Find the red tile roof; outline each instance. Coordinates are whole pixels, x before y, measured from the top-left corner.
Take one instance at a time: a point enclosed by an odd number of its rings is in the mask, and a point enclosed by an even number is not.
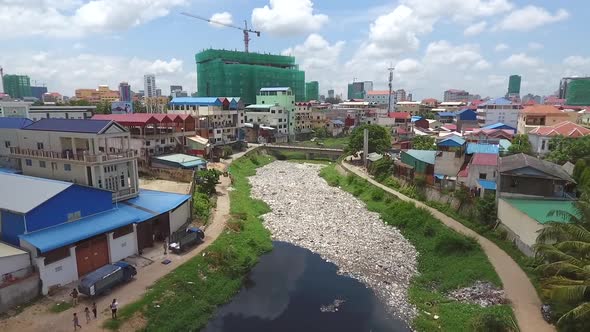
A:
[[[585,136],[590,134],[590,130],[582,126],[576,124],[570,121],[565,121],[558,124],[551,126],[541,126],[534,129],[529,132],[529,134],[543,136],[563,136],[572,138]]]
[[[535,115],[543,115],[548,114],[555,115],[560,116],[558,115],[568,116],[567,113],[566,113],[554,106],[550,105],[546,105],[536,104],[538,105],[525,106],[523,110],[522,109],[522,113],[526,114]]]
[[[498,155],[496,154],[478,153],[476,154],[475,154],[471,162],[472,165],[489,166],[497,166],[498,162]]]
[[[453,131],[457,130],[457,125],[453,124],[446,124],[442,126],[442,127],[447,129]]]
[[[392,112],[388,114],[388,117],[398,119],[411,119],[411,114],[408,112]]]

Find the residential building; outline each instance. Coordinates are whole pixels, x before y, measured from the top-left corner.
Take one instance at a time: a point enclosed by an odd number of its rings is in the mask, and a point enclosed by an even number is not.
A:
[[[469,94],[467,91],[463,90],[454,89],[450,89],[445,91],[444,92],[443,102],[453,102],[468,101],[469,99]]]
[[[522,97],[522,101],[523,105],[524,105],[528,103],[538,104],[542,104],[542,97],[538,95],[534,95],[530,93]]]
[[[18,144],[18,136],[17,134],[19,130],[33,123],[34,122],[26,118],[6,117],[0,117],[0,167],[6,167],[16,169],[20,168],[17,161],[10,159],[10,148]]]
[[[314,108],[312,106],[311,117],[310,122],[312,129],[323,128],[326,126],[327,117],[326,116],[326,111],[327,110]]]
[[[64,100],[62,95],[57,92],[50,92],[52,93],[47,93],[43,94],[42,99],[43,103],[54,104],[60,104],[64,103]]]
[[[508,88],[506,96],[508,98],[515,98],[519,99],[520,97],[521,77],[522,76],[516,75],[511,75],[509,78]]]
[[[515,134],[516,134],[517,130],[517,128],[515,127],[509,126],[503,123],[494,123],[480,128],[483,129],[497,129],[508,130]]]
[[[412,93],[408,93],[407,95],[407,99],[405,100],[409,101],[413,101],[413,97]]]
[[[415,115],[420,114],[420,110],[421,102],[415,101],[397,101],[395,110],[398,112],[404,112],[412,114],[410,115]],[[396,95],[396,100],[397,98],[397,93]]]
[[[156,79],[155,74],[145,74],[144,77],[144,97],[149,97],[149,98],[153,97],[157,97],[156,86]]]
[[[388,105],[390,100],[390,95],[388,90],[371,90],[373,91],[368,91],[366,95],[364,100],[367,102],[371,104],[380,105]],[[391,104],[394,105],[396,104],[396,95],[395,91],[392,91],[391,96]]]
[[[76,89],[75,92],[76,99],[81,100],[85,100],[92,104],[97,104],[103,102],[108,102],[108,103],[119,100],[119,91],[109,89],[108,85],[99,85],[97,89]]]
[[[497,99],[492,99],[478,105],[477,108],[477,117],[480,125],[485,126],[497,123],[503,123],[509,126],[517,128],[518,118],[521,108],[521,104],[513,102],[505,98],[495,98]]]
[[[360,99],[364,99],[367,91],[364,86],[364,82],[355,82],[348,84],[348,88],[347,99],[349,100]]]
[[[590,129],[579,125],[570,121],[565,121],[554,125],[537,127],[528,132],[528,137],[532,148],[532,152],[542,156],[550,152],[549,146],[550,140],[555,137],[578,138],[585,136],[590,135]]]
[[[31,86],[31,95],[37,99],[38,100],[42,100],[44,94],[48,92],[48,91],[47,87],[43,86]]]
[[[259,53],[209,49],[196,54],[198,95],[202,97],[221,96],[240,96],[245,104],[257,103],[256,97],[261,88],[274,86],[291,87],[296,101],[305,101],[305,73],[299,69],[294,57],[290,56],[263,54]]]
[[[521,134],[525,134],[540,126],[552,126],[565,121],[577,122],[579,114],[574,111],[569,111],[563,110],[551,105],[538,105],[525,106],[520,113],[517,125],[517,132]]]
[[[514,194],[545,197],[566,197],[567,187],[575,182],[569,174],[559,165],[521,153],[499,158],[499,171],[500,177],[498,181],[498,187],[501,194]]]
[[[332,120],[328,120],[326,126],[328,132],[332,137],[336,137],[340,135],[344,132],[345,128],[345,124],[346,123],[341,120],[336,119]]]
[[[444,111],[450,112],[459,111],[459,110],[464,108],[468,104],[467,103],[463,101],[453,102],[445,102],[447,101],[440,103],[438,107],[442,109],[444,109]]]
[[[590,105],[590,77],[565,77],[560,81],[559,96],[557,96],[561,99],[565,99],[567,105],[582,106],[586,106]]]
[[[287,87],[266,87],[260,89],[260,93],[256,97],[256,104],[278,105],[286,111],[288,116],[286,126],[289,137],[293,138],[295,134],[295,96],[291,88]]]
[[[514,134],[514,130],[502,129],[490,129],[478,128],[465,135],[465,137],[469,142],[473,142],[485,144],[500,144],[500,140],[505,140],[512,141]]]
[[[492,153],[475,153],[469,162],[467,169],[468,175],[465,184],[468,188],[477,190],[475,191],[480,193],[478,196],[483,196],[483,193],[487,190],[496,190],[496,181],[498,174],[498,154]]]
[[[187,145],[187,139],[196,135],[196,128],[195,130],[196,119],[189,114],[157,114],[135,113],[133,114],[97,114],[92,117],[93,120],[114,121],[118,124],[126,129],[130,134],[130,149],[134,151],[139,158],[138,162],[141,166],[148,165],[153,156],[157,156],[185,150]]]
[[[22,99],[25,97],[32,97],[31,85],[29,76],[23,75],[2,75],[4,93],[5,93],[16,99]]]
[[[363,84],[364,94],[366,95],[367,92],[373,90],[373,81],[364,81]]]
[[[464,157],[466,142],[464,139],[455,135],[450,135],[436,142],[437,150],[438,150],[435,157],[434,172],[434,183],[438,183],[444,187],[454,187],[457,180],[457,175],[461,168],[464,162]]]
[[[132,101],[131,88],[128,82],[121,82],[119,85],[119,101],[126,102],[130,102]]]
[[[312,104],[308,102],[299,102],[295,104],[295,135],[302,135],[304,136],[313,132],[312,123]]]
[[[259,128],[263,131],[256,133],[256,142],[260,143],[283,142],[287,142],[289,134],[289,112],[286,111],[285,108],[276,104],[261,104],[248,105],[245,110],[245,126],[255,129]]]
[[[29,111],[32,103],[28,102],[16,101],[0,101],[0,117],[10,117],[25,118],[29,118]]]
[[[170,85],[170,90],[171,94],[176,91],[183,91],[183,87],[180,85]]]
[[[474,128],[479,128],[479,125],[477,117],[477,113],[475,109],[470,109],[466,108],[468,109],[463,109],[457,112],[456,111],[455,120],[457,127],[457,131],[461,132],[462,131],[472,130]]]
[[[499,154],[499,148],[500,150],[499,144],[478,143],[470,142],[467,145],[467,149],[466,154],[471,155],[480,153],[489,154]]]
[[[455,122],[456,114],[457,113],[451,112],[439,112],[435,114],[435,119],[444,124],[451,124]],[[456,131],[456,127],[455,125],[455,129]]]
[[[305,96],[305,100],[307,101],[311,101],[313,100],[318,101],[319,99],[319,82],[317,81],[312,81],[310,82],[306,82],[305,85],[306,89]]]
[[[437,99],[433,98],[427,98],[422,100],[422,104],[428,106],[432,108],[437,107],[438,103],[439,103]]]
[[[74,106],[52,105],[43,105],[41,106],[29,106],[29,110],[28,112],[30,120],[37,121],[45,118],[49,119],[53,118],[60,119],[90,119],[96,110],[96,106]]]
[[[395,165],[394,173],[404,178],[412,179],[415,175],[424,176],[428,184],[434,184],[434,168],[437,151],[431,150],[414,150],[410,149],[410,150],[401,151],[400,160],[402,162],[396,162]]]
[[[396,97],[396,101],[401,102],[403,102],[408,101],[406,93],[407,92],[403,89],[399,89],[395,91]]]
[[[138,186],[137,155],[130,148],[130,133],[113,121],[82,119],[42,119],[25,127],[18,131],[18,142],[10,147],[10,157],[19,160],[23,174],[65,181],[111,191],[113,202],[137,196]]]
[[[173,154],[157,156],[151,158],[151,167],[170,169],[176,169],[201,170],[207,170],[207,161],[204,159],[193,155],[189,155],[180,153],[175,153]]]

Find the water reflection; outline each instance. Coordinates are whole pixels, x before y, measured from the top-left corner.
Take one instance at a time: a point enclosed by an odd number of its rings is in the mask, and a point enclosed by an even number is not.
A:
[[[392,317],[385,309],[383,304],[377,299],[372,291],[359,282],[351,278],[337,275],[337,267],[333,264],[325,262],[320,256],[302,248],[283,242],[274,242],[274,249],[270,254],[264,255],[249,275],[249,280],[246,284],[230,303],[220,308],[204,330],[209,332],[226,331],[353,331],[409,331],[405,323]],[[323,312],[319,309],[333,304],[335,300],[344,300],[334,312]]]

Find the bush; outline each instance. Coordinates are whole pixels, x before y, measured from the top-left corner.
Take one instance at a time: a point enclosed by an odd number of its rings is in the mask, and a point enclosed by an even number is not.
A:
[[[383,199],[384,195],[384,194],[383,190],[379,189],[373,189],[371,193],[371,199],[374,201],[379,201]]]
[[[505,332],[516,331],[514,322],[510,321],[494,312],[486,311],[473,318],[471,324],[473,331],[484,332]]]
[[[424,228],[423,232],[424,236],[428,237],[432,237],[436,235],[436,231],[435,227],[431,224],[428,224],[424,226]]]
[[[209,198],[206,194],[198,192],[193,193],[193,216],[198,219],[203,221],[207,221],[210,215],[211,203]]]
[[[361,195],[364,191],[364,188],[363,187],[359,187],[355,189],[354,190],[352,193],[355,197],[357,197]]]
[[[436,252],[446,254],[460,254],[468,252],[477,248],[477,243],[475,239],[455,233],[448,233],[441,236],[438,240],[435,247]]]

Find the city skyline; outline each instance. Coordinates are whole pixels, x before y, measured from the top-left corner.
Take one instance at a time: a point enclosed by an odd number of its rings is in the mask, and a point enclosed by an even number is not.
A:
[[[395,65],[393,87],[412,91],[416,99],[431,97],[441,99],[446,89],[464,89],[483,96],[501,96],[505,94],[509,75],[516,74],[522,76],[521,94],[550,95],[558,89],[560,77],[575,75],[583,76],[590,73],[590,57],[587,47],[578,43],[586,23],[576,14],[588,11],[588,3],[558,4],[548,1],[465,1],[443,0],[432,6],[423,0],[379,1],[375,0],[359,3],[265,0],[242,3],[176,0],[172,1],[151,0],[140,7],[134,1],[64,1],[58,5],[51,1],[42,0],[40,6],[29,4],[12,4],[4,6],[7,13],[19,13],[19,19],[4,23],[8,30],[1,38],[6,42],[19,39],[22,43],[5,43],[11,46],[0,57],[0,63],[6,74],[28,75],[34,81],[45,83],[49,90],[72,96],[76,88],[101,85],[117,86],[121,81],[127,81],[133,88],[143,86],[143,74],[156,73],[159,86],[166,87],[175,84],[183,85],[188,92],[196,91],[195,53],[207,48],[243,50],[242,35],[237,30],[217,27],[178,14],[185,11],[208,17],[224,12],[229,15],[216,16],[235,23],[246,19],[257,29],[262,31],[261,37],[251,36],[250,50],[254,52],[294,55],[301,69],[306,71],[306,81],[319,81],[321,95],[334,88],[336,94],[346,93],[346,84],[356,78],[361,81],[373,81],[376,89],[386,89],[389,64]],[[168,47],[154,48],[153,43],[170,43]],[[105,7],[112,9],[98,16],[96,11]]]

